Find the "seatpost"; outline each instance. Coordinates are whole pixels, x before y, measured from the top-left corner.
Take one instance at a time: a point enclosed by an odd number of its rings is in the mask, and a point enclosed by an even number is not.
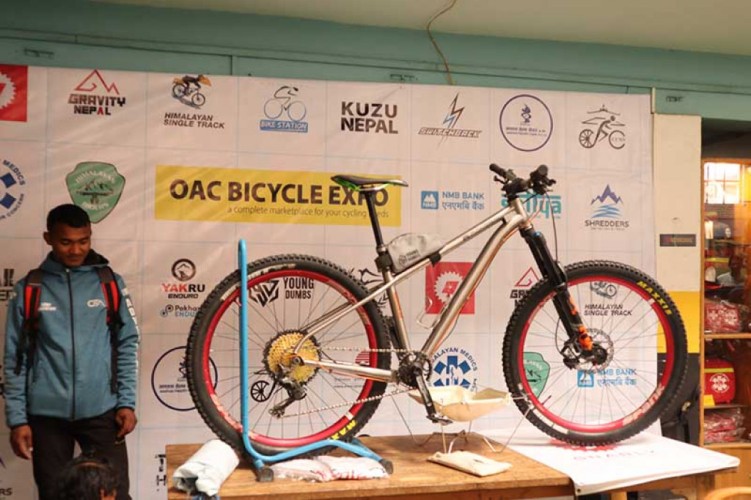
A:
[[[375,192],[366,192],[361,193],[364,195],[367,206],[372,227],[376,242],[377,248],[382,248],[384,243],[382,234],[375,205],[374,196]]]

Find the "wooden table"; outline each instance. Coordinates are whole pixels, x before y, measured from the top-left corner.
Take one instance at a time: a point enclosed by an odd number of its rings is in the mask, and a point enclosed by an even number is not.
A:
[[[564,474],[509,449],[494,454],[480,436],[472,434],[456,440],[453,449],[472,451],[512,465],[510,469],[502,473],[482,478],[426,461],[427,457],[438,451],[444,451],[441,435],[420,436],[365,437],[361,441],[380,456],[393,462],[395,472],[387,479],[349,481],[345,480],[316,483],[279,479],[266,483],[258,482],[251,466],[244,461],[223,484],[220,493],[221,499],[317,499],[350,498],[366,499],[378,497],[406,500],[495,500],[519,498],[534,498],[573,495],[574,486],[570,478]],[[668,489],[693,489],[699,499],[714,487],[714,474],[710,472],[666,479],[629,487],[619,493],[615,490],[613,498],[626,498],[625,491]],[[174,471],[199,449],[199,444],[166,445],[167,473],[170,483]],[[171,486],[168,493],[169,500],[184,500],[190,496]],[[348,454],[338,449],[335,454]],[[494,443],[496,450],[501,446]]]

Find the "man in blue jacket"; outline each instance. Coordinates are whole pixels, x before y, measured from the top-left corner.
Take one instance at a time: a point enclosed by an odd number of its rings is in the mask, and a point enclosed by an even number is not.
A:
[[[131,301],[121,276],[114,275],[122,297],[119,315],[122,324],[112,342],[107,321],[107,302],[97,268],[108,265],[108,261],[91,248],[91,224],[87,213],[77,205],[65,204],[52,209],[47,216],[47,230],[43,237],[52,250],[41,265],[42,277],[37,326],[31,348],[22,354],[23,363],[18,363],[17,353],[24,319],[24,301],[25,279],[18,283],[8,309],[4,363],[6,406],[6,422],[11,431],[10,441],[15,455],[32,461],[35,480],[42,500],[52,499],[59,474],[73,457],[75,441],[84,452],[105,458],[119,474],[118,500],[129,499],[128,457],[124,437],[136,427],[135,405],[136,399],[138,330]]]

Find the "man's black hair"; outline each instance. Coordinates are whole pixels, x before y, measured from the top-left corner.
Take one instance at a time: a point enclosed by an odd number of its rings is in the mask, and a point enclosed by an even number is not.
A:
[[[48,231],[52,231],[52,230],[56,224],[61,223],[76,228],[84,227],[90,225],[90,219],[87,212],[77,205],[71,204],[62,204],[50,210],[47,216],[46,226]]]
[[[89,454],[82,454],[72,460],[63,470],[59,478],[57,500],[101,500],[101,494],[115,494],[118,486],[118,477],[114,470],[106,459],[93,456]]]

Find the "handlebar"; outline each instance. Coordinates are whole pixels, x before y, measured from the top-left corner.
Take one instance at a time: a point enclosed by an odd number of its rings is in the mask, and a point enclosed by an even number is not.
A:
[[[528,179],[517,177],[513,170],[509,169],[505,169],[495,164],[490,164],[489,169],[496,174],[494,180],[503,184],[502,189],[509,199],[516,197],[520,194],[531,189],[536,193],[540,195],[546,194],[557,181],[548,177],[548,167],[545,165],[541,165],[531,172]]]

